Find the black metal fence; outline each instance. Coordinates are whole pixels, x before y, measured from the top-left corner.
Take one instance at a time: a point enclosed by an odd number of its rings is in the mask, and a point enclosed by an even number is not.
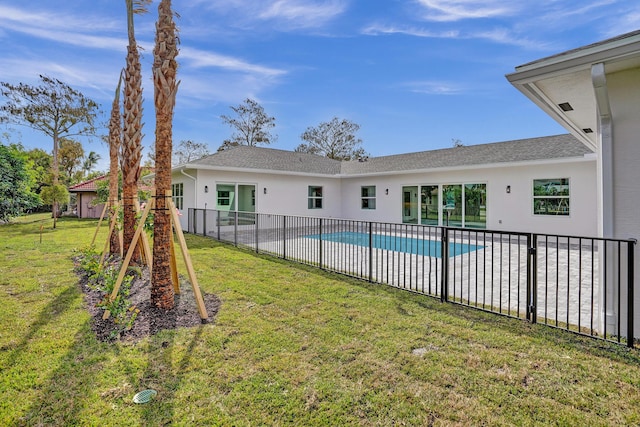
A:
[[[479,309],[571,331],[575,333],[633,346],[634,326],[634,254],[635,240],[628,240],[467,229],[407,224],[381,223],[351,220],[195,209],[190,208],[188,216],[188,231],[259,252],[377,283],[384,284]]]

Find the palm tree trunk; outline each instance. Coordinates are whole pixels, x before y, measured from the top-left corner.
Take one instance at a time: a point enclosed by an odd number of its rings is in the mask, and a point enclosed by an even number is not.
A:
[[[109,211],[111,220],[118,215],[116,205],[118,201],[118,156],[122,140],[122,123],[120,113],[120,94],[122,79],[121,73],[112,106],[111,115],[109,125],[109,146],[110,162],[109,185],[109,195],[107,203],[110,209]],[[110,253],[112,256],[120,253],[120,247],[118,231],[115,227],[109,237],[110,245]]]
[[[151,302],[154,306],[165,309],[171,309],[174,305],[174,293],[171,278],[170,253],[170,245],[172,237],[171,221],[167,197],[171,189],[172,126],[173,112],[178,84],[176,80],[177,68],[177,63],[175,59],[178,53],[177,44],[176,29],[171,8],[171,0],[161,0],[158,10],[158,22],[156,28],[156,42],[154,50],[153,76],[154,82],[154,95],[156,114],[156,155],[155,164],[156,210],[154,216],[154,229],[153,262],[151,285]]]
[[[123,191],[122,197],[123,213],[123,253],[127,253],[131,245],[138,242],[132,242],[136,226],[136,212],[137,184],[140,172],[142,129],[142,101],[141,68],[138,49],[134,34],[133,21],[133,0],[126,0],[127,8],[129,41],[125,72],[124,125],[122,157]],[[136,250],[132,259],[132,264],[138,264],[140,260],[140,255]]]

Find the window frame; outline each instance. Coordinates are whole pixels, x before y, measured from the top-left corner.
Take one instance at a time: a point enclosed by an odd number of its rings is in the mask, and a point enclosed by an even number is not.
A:
[[[171,186],[172,195],[172,199],[173,203],[178,210],[183,210],[184,202],[184,183],[173,183]]]
[[[308,185],[308,209],[323,209],[323,187],[315,185]]]
[[[368,186],[361,186],[360,199],[361,197],[361,210],[376,210],[376,185],[370,185]]]
[[[571,205],[570,201],[571,195],[571,180],[568,176],[563,178],[535,178],[532,182],[532,210],[534,216],[552,216],[569,217],[571,214]]]

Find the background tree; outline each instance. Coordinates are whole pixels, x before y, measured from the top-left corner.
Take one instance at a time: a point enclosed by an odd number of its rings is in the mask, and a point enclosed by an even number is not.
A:
[[[243,103],[235,107],[230,107],[238,117],[233,117],[222,115],[221,118],[224,123],[235,129],[235,131],[229,140],[225,140],[218,150],[219,151],[238,145],[256,146],[261,144],[266,145],[272,143],[277,139],[277,135],[271,134],[269,130],[275,127],[275,118],[266,114],[263,107],[254,100],[247,98]]]
[[[41,193],[41,197],[44,203],[48,205],[60,205],[69,204],[70,196],[66,186],[61,184],[55,184],[43,188]],[[56,226],[57,218],[54,214],[54,229]]]
[[[26,153],[21,150],[19,146],[10,146],[0,145],[0,222],[6,222],[12,217],[17,216],[29,209],[36,208],[42,203],[39,196],[33,192],[31,187],[34,181],[28,170]]]
[[[174,307],[174,291],[171,277],[170,252],[170,246],[172,237],[171,218],[166,195],[171,193],[172,128],[172,124],[176,95],[179,83],[176,79],[178,65],[175,58],[178,54],[176,28],[173,18],[173,13],[170,0],[161,0],[158,9],[158,21],[156,27],[156,33],[153,68],[154,96],[156,116],[156,133],[155,144],[156,148],[155,169],[156,207],[154,217],[153,261],[151,283],[151,303],[156,307],[168,310]]]
[[[143,100],[142,93],[142,80],[140,58],[135,37],[134,24],[134,14],[146,13],[146,7],[152,0],[125,0],[127,11],[128,47],[127,45],[126,67],[124,73],[124,110],[123,114],[124,122],[121,163],[121,168],[123,176],[123,191],[122,196],[123,218],[123,252],[127,253],[132,242],[136,226],[136,211],[135,200],[137,193],[137,183],[139,178],[142,144],[142,104]],[[138,263],[140,259],[139,253],[134,252],[132,263]]]
[[[199,159],[206,156],[210,154],[208,145],[204,143],[200,143],[189,140],[182,140],[178,145],[178,146],[174,153],[173,160],[174,165],[189,163],[191,161]]]
[[[96,131],[95,124],[96,116],[100,113],[98,104],[70,86],[57,79],[40,75],[41,83],[38,87],[21,83],[16,85],[0,81],[1,93],[7,100],[6,104],[0,106],[0,122],[12,122],[32,128],[52,138],[53,143],[52,182],[55,186],[58,182],[59,171],[58,162],[58,154],[60,139],[76,136],[94,136]],[[54,217],[58,214],[55,202],[52,206]]]
[[[462,141],[460,139],[456,138],[452,138],[452,147],[456,148],[459,147],[463,147],[464,145]]]
[[[60,140],[59,157],[59,163],[60,173],[62,174],[61,181],[68,186],[78,182],[82,177],[82,166],[84,155],[84,150],[82,145],[80,142],[65,138]]]
[[[100,155],[93,151],[90,151],[84,158],[82,164],[82,169],[84,177],[88,176],[89,174],[97,164],[101,157]]]
[[[33,189],[38,195],[44,186],[52,184],[52,172],[51,168],[52,162],[52,156],[44,150],[38,148],[27,151],[26,153],[33,176],[35,181],[33,185]]]
[[[320,123],[317,127],[310,127],[301,135],[301,139],[307,142],[299,145],[294,151],[315,154],[337,160],[352,160],[367,157],[368,155],[361,146],[362,140],[356,137],[355,133],[359,130],[360,126],[355,123],[345,119],[340,119],[335,117],[329,122]]]

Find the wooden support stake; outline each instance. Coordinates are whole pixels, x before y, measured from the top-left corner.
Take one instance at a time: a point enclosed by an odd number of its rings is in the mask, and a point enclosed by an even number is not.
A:
[[[141,254],[143,261],[146,261],[149,271],[150,276],[151,278],[152,266],[152,259],[150,245],[149,240],[147,235],[144,231],[144,224],[146,220],[145,217],[145,221],[141,221],[140,223],[143,227],[143,231],[140,235],[138,242],[138,247],[140,248]],[[138,200],[136,197],[135,202],[136,213],[140,211],[140,205]]]
[[[204,320],[208,318],[208,316],[200,290],[192,263],[190,257],[182,229],[179,220],[176,208],[171,198],[167,198],[173,224],[180,246],[184,262],[187,269],[201,319]]]
[[[139,223],[136,229],[130,246],[124,259],[110,298],[114,300],[116,297],[123,280],[132,257],[137,245],[136,243],[144,229],[144,223],[154,203],[152,198],[152,201],[146,205]],[[107,309],[102,317],[106,320],[110,317],[110,313]]]
[[[105,203],[99,220],[90,246],[93,246],[95,243],[96,238],[98,234],[100,227],[108,207],[109,203]]]
[[[100,268],[101,268],[105,259],[108,248],[110,241],[110,237],[114,230],[117,223],[117,215],[114,215],[111,219],[109,232],[107,236],[106,240],[101,257],[100,262]],[[118,203],[116,202],[113,208],[117,211],[118,207]]]
[[[171,229],[170,248],[170,262],[172,281],[173,286],[175,294],[180,294],[180,287],[177,269],[176,257],[175,246],[174,242],[173,229]]]

